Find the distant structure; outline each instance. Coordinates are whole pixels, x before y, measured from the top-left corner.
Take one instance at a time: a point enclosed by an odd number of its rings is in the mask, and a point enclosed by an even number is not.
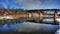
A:
[[[60,18],[60,9],[46,9],[34,10],[29,10],[17,9],[0,9],[0,21],[3,20],[4,20],[4,22],[10,22],[8,23],[12,22],[25,22],[26,21],[35,22],[39,23],[37,22],[42,23],[55,23],[56,24],[57,23],[56,19],[59,18]],[[7,20],[8,20],[9,21],[7,21]],[[14,21],[14,20],[15,20],[16,21]]]

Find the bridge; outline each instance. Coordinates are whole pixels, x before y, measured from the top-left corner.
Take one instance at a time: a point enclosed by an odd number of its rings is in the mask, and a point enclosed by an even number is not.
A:
[[[11,10],[13,9],[9,10],[11,9],[7,10],[9,9],[4,9],[4,11],[2,10],[0,10],[0,20],[1,22],[0,23],[4,24],[2,23],[6,24],[4,23],[16,23],[14,22],[18,23],[19,21],[19,23],[24,22],[30,22],[43,23],[54,23],[54,24],[58,23],[56,19],[59,18],[60,18],[60,9],[46,9],[34,10]],[[5,17],[6,16],[8,17]],[[2,17],[3,17],[3,18],[2,19]]]

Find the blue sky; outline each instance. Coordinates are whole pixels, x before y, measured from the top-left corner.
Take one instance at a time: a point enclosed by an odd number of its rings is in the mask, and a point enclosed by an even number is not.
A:
[[[0,0],[0,6],[5,7],[3,8],[7,8],[7,6],[10,6],[12,8],[21,8],[23,6],[21,5],[20,5],[16,3],[15,3],[11,0],[5,0],[7,1],[3,0]]]
[[[56,9],[60,9],[60,0],[0,0],[0,6],[6,8],[7,8],[7,5],[11,6],[9,7],[12,8],[16,8],[29,9],[51,9],[55,8]]]

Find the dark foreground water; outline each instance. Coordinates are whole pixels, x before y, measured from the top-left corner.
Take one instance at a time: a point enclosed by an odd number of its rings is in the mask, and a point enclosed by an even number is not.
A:
[[[45,24],[33,23],[16,23],[8,25],[6,24],[1,27],[0,28],[0,34],[53,34],[59,29],[59,25],[55,25]]]

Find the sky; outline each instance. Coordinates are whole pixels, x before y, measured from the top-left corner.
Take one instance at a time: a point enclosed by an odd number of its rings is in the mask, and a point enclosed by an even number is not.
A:
[[[14,8],[27,9],[60,9],[60,0],[0,0],[0,7],[7,8],[8,5],[10,8]]]

